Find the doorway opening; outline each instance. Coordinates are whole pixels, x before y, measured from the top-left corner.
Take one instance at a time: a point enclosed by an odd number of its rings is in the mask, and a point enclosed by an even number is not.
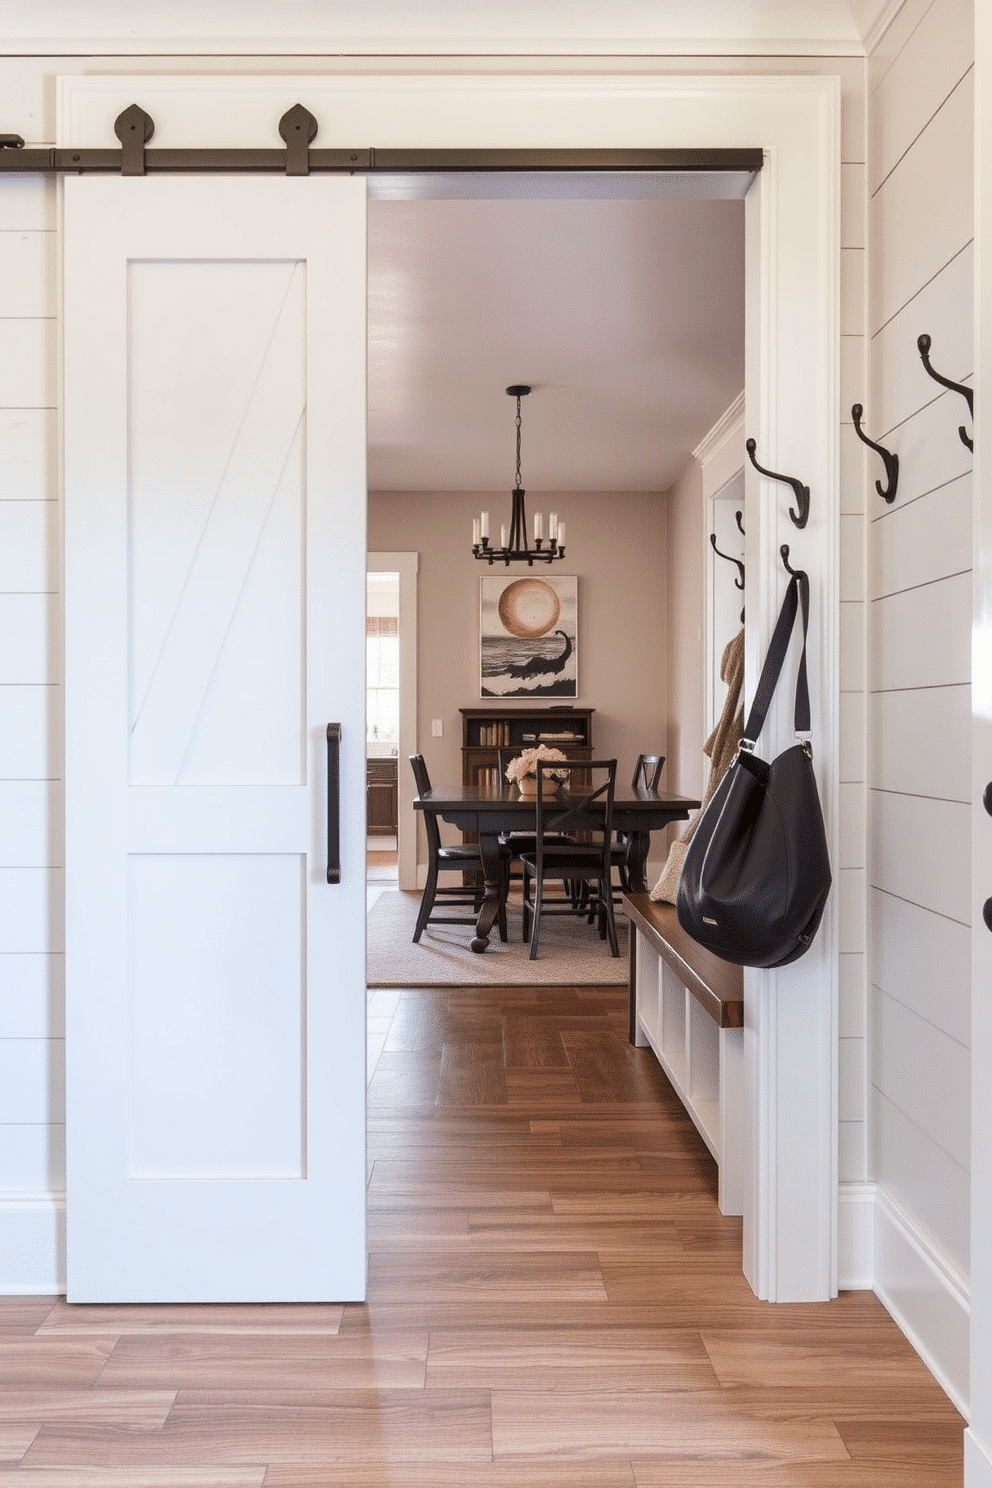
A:
[[[399,573],[393,571],[367,573],[366,644],[366,871],[369,907],[384,887],[395,887],[398,880],[398,778],[400,691]]]

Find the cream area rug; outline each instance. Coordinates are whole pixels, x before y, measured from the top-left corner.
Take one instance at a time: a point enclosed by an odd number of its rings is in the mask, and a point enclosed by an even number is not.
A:
[[[522,923],[520,906],[511,899],[508,916],[508,943],[500,942],[495,926],[486,952],[475,954],[469,945],[473,934],[471,925],[428,925],[418,945],[411,942],[421,898],[418,892],[384,891],[368,912],[368,986],[375,987],[542,985],[586,986],[627,984],[627,923],[620,909],[616,914],[621,956],[612,958],[607,941],[600,940],[597,927],[574,915],[543,918],[537,959],[529,960],[529,945],[521,941]]]

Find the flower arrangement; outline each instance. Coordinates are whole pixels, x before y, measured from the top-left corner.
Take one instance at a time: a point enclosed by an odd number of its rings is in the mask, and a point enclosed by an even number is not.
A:
[[[509,781],[518,783],[526,777],[536,776],[536,768],[538,760],[566,760],[567,756],[560,750],[543,745],[524,750],[519,756],[510,761],[505,770],[506,777]],[[561,775],[554,777],[561,780]]]

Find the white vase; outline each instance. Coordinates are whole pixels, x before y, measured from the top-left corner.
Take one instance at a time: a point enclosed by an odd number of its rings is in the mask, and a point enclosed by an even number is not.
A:
[[[536,775],[526,775],[517,781],[518,787],[522,795],[531,796],[536,796],[537,792],[537,780]]]

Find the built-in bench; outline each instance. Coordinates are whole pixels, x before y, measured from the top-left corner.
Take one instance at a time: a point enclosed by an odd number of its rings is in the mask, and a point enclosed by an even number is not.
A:
[[[721,960],[692,940],[679,925],[674,905],[653,902],[646,893],[624,894],[624,907],[630,921],[630,1043],[651,1047],[719,1167],[718,1204],[723,1214],[743,1213],[743,977],[741,968]]]

